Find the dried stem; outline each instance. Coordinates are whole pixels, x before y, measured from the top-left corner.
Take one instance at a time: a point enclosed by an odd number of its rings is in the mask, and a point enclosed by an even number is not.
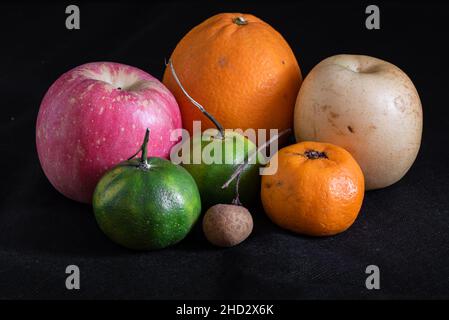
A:
[[[193,104],[212,122],[213,122],[217,129],[218,129],[220,137],[224,139],[224,130],[221,124],[205,109],[202,105],[192,98],[184,88],[179,79],[176,73],[174,68],[172,59],[170,59],[168,63],[169,67],[170,65],[171,72],[176,82],[184,94],[191,102]]]
[[[132,156],[129,158],[127,159],[129,160],[133,159],[135,157],[140,153],[138,152],[142,152],[140,160],[140,164],[139,166],[144,169],[148,169],[150,167],[148,163],[148,158],[147,156],[148,152],[147,147],[149,139],[150,129],[148,128],[147,127],[143,143],[142,144],[138,151]]]
[[[254,153],[252,153],[244,163],[240,164],[234,172],[229,179],[221,188],[224,189],[228,187],[237,176],[237,178],[235,190],[235,197],[232,204],[241,205],[239,198],[239,186],[240,178],[241,174],[247,165],[252,161],[254,157],[256,157],[261,150],[269,145],[274,141],[278,139],[285,134],[291,131],[290,127],[289,129],[284,130],[280,133],[272,137],[258,148]]]

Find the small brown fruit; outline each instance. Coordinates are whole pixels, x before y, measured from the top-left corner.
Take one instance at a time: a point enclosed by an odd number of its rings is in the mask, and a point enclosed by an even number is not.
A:
[[[224,204],[217,204],[208,209],[203,219],[203,230],[207,239],[214,245],[224,247],[232,247],[242,242],[251,234],[253,227],[253,222],[251,214],[245,207],[236,205]]]

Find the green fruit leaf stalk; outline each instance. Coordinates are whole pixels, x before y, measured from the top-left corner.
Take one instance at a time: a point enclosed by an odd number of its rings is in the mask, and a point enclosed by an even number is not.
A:
[[[142,144],[138,151],[132,156],[128,159],[128,161],[134,158],[141,152],[141,155],[139,167],[142,169],[147,170],[150,168],[148,161],[148,156],[147,158],[148,152],[147,147],[149,139],[150,131],[149,127],[148,129],[147,127],[143,143]]]

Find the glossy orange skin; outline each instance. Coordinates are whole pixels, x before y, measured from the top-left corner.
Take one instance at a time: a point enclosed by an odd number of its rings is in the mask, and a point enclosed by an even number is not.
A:
[[[313,236],[325,236],[334,235],[344,231],[350,227],[358,216],[364,197],[364,176],[359,166],[350,153],[340,147],[331,144],[315,142],[302,142],[285,147],[277,152],[278,168],[276,174],[262,176],[261,196],[265,211],[272,221],[283,228],[302,234]],[[324,153],[328,158],[309,159],[305,154],[309,149]]]
[[[253,15],[237,13],[223,13],[211,17],[188,32],[177,45],[171,57],[176,72],[182,84],[190,95],[208,110],[221,124],[224,128],[235,129],[276,129],[283,130],[292,127],[295,101],[302,81],[301,71],[293,52],[283,37],[269,25]],[[214,127],[213,123],[202,114],[184,95],[173,78],[170,68],[166,68],[162,81],[174,95],[181,109],[183,127],[191,133],[193,120],[201,120],[202,130]],[[238,25],[233,20],[238,17],[243,17],[248,23],[244,25]]]

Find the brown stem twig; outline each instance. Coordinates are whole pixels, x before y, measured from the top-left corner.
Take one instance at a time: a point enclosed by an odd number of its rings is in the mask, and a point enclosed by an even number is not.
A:
[[[191,102],[193,104],[212,122],[213,122],[217,129],[218,129],[220,137],[224,139],[224,130],[222,126],[205,108],[199,103],[190,96],[181,83],[178,77],[174,68],[172,59],[170,58],[168,62],[168,64],[171,70],[173,77],[183,93]]]
[[[148,163],[147,152],[147,146],[149,139],[150,129],[148,128],[147,127],[145,135],[144,140],[141,146],[137,152],[129,158],[128,157],[128,161],[132,159],[138,155],[140,151],[141,152],[142,152],[140,160],[140,166],[143,168],[148,169],[149,165]]]
[[[223,184],[221,188],[224,189],[228,187],[237,176],[237,178],[235,190],[235,199],[233,200],[233,204],[237,205],[241,205],[241,203],[239,199],[239,186],[240,178],[241,174],[247,165],[252,161],[254,157],[256,157],[261,150],[269,145],[274,141],[278,139],[285,134],[291,131],[291,129],[289,128],[284,130],[280,133],[272,137],[258,148],[255,152],[250,155],[246,161],[238,166],[231,176],[228,181],[227,181]]]

